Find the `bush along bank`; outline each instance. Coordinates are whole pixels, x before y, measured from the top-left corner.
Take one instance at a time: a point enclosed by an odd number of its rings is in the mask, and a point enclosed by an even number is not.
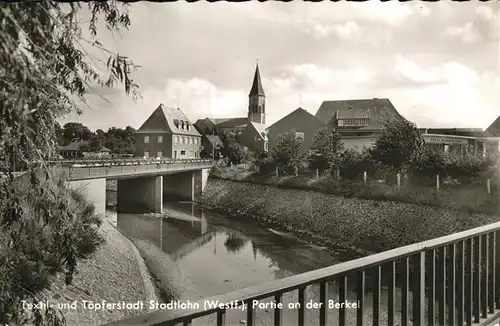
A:
[[[274,186],[210,178],[200,200],[200,204],[219,210],[243,216],[253,216],[262,222],[270,222],[275,225],[280,225],[282,229],[306,234],[317,239],[328,239],[340,247],[349,248],[355,247],[368,252],[379,252],[457,232],[496,221],[494,217],[466,212],[413,204],[389,201],[378,201],[355,198],[349,198],[311,191],[279,188]]]

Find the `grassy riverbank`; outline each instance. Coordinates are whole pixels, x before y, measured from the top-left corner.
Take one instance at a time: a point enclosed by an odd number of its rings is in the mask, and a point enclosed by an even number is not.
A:
[[[109,302],[131,302],[157,300],[145,265],[132,243],[108,222],[103,221],[100,231],[106,241],[91,257],[78,263],[78,271],[71,285],[65,285],[64,275],[58,275],[49,288],[41,294],[44,299],[54,302],[69,302],[75,300],[79,302],[83,300],[98,302],[105,300]],[[94,326],[122,319],[136,315],[151,312],[147,309],[141,310],[126,309],[122,310],[102,310],[96,311],[78,306],[77,310],[63,310],[67,325],[84,326]]]
[[[366,186],[363,181],[336,180],[330,175],[317,178],[310,175],[280,177],[276,176],[264,176],[250,170],[239,168],[215,167],[211,173],[211,177],[221,179],[267,185],[285,189],[307,190],[344,197],[366,199],[380,201],[391,201],[403,203],[422,205],[453,210],[468,213],[475,213],[493,215],[500,213],[500,195],[493,189],[492,194],[488,195],[486,183],[455,184],[447,183],[441,184],[438,192],[435,185],[424,186],[403,181],[399,190],[395,184],[391,185],[373,180],[367,180]]]
[[[285,188],[272,185],[226,180],[211,177],[200,201],[206,206],[239,215],[253,217],[263,223],[271,223],[285,230],[304,234],[314,239],[316,243],[329,243],[333,245],[350,249],[357,248],[369,252],[379,252],[464,230],[496,221],[495,217],[463,211],[392,201],[378,201],[359,198],[338,196],[316,191]]]

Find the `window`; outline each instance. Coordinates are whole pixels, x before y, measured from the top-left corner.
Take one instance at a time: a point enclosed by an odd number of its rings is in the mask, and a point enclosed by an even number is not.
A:
[[[264,150],[267,151],[268,151],[268,142],[265,142],[264,145]]]
[[[144,136],[144,143],[149,143],[150,139],[149,136]]]
[[[174,144],[177,144],[178,142],[178,136],[174,136]]]
[[[194,138],[194,142],[197,146],[198,142],[198,138]]]
[[[304,133],[302,132],[297,132],[295,133],[296,139],[299,139],[304,140]]]
[[[149,152],[150,151],[146,150],[144,152],[144,157],[148,158],[149,156]]]
[[[190,144],[190,145],[194,142],[191,140],[194,140],[190,137],[188,137],[188,144]]]
[[[157,153],[157,157],[161,157],[159,158],[163,157],[163,155],[162,151],[158,151]]]
[[[186,137],[182,137],[182,144],[186,144],[187,142],[187,141]]]
[[[163,144],[163,136],[159,136],[158,135],[157,142],[161,144],[162,142]]]
[[[181,156],[185,156],[186,155],[186,151],[185,150],[181,150],[180,154]]]

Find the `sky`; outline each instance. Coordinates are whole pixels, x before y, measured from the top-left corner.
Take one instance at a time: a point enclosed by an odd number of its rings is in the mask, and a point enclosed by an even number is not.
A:
[[[134,78],[140,87],[142,98],[135,102],[123,92],[123,88],[109,89],[92,88],[81,116],[70,115],[62,122],[79,121],[93,129],[130,126],[138,128],[160,103],[173,107],[180,107],[190,120],[207,117],[243,117],[247,115],[249,94],[257,59],[266,96],[266,123],[270,125],[301,106],[314,115],[323,101],[371,98],[389,98],[399,112],[420,127],[463,127],[486,128],[500,113],[500,5],[495,3],[410,2],[406,3],[369,1],[364,3],[336,2],[309,3],[305,2],[252,2],[242,3],[182,3],[160,3],[136,2],[129,7],[131,27],[117,35],[104,31],[99,37],[105,47],[128,57],[141,67]]]

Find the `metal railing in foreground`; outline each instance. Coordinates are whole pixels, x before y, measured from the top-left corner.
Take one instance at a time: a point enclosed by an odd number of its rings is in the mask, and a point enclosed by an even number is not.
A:
[[[298,325],[306,325],[305,316],[306,288],[319,283],[319,299],[322,305],[319,311],[319,325],[344,325],[353,321],[347,319],[346,308],[339,308],[337,321],[327,321],[328,314],[327,301],[330,281],[336,281],[338,285],[338,302],[345,302],[349,284],[355,283],[355,291],[359,305],[356,311],[356,325],[367,325],[368,321],[365,312],[367,306],[367,287],[371,282],[372,308],[373,312],[372,325],[380,325],[382,307],[387,311],[387,325],[477,325],[487,325],[499,316],[500,306],[499,251],[500,222],[466,231],[403,247],[267,283],[208,298],[199,302],[199,308],[169,312],[159,311],[107,324],[107,326],[130,325],[144,326],[149,325],[162,326],[179,324],[188,325],[202,317],[216,314],[217,325],[226,325],[226,310],[221,307],[205,309],[203,302],[208,300],[230,304],[235,302],[239,305],[246,305],[246,325],[251,326],[256,325],[256,311],[251,303],[256,300],[272,297],[277,303],[282,302],[283,294],[298,290],[298,307],[296,316]],[[385,281],[388,291],[386,308],[381,306],[381,289]],[[274,309],[274,325],[283,325],[282,309]],[[397,313],[396,289],[401,292],[400,307],[402,313]]]

